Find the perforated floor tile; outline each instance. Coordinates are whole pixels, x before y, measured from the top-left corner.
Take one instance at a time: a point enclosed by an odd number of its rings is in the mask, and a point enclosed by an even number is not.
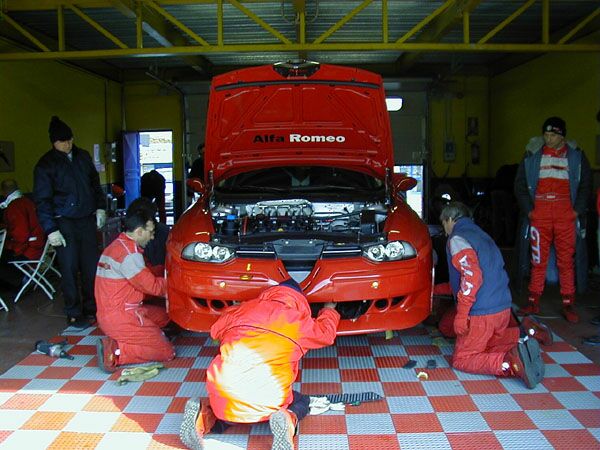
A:
[[[533,390],[526,389],[521,380],[460,372],[448,367],[452,346],[438,346],[426,327],[397,332],[389,340],[382,334],[340,337],[334,346],[309,352],[302,362],[300,375],[293,388],[310,395],[374,392],[385,397],[380,400],[347,407],[345,411],[331,411],[319,416],[309,416],[300,423],[297,450],[461,450],[480,449],[491,450],[600,449],[600,368],[561,340],[545,349],[546,380]],[[0,447],[19,450],[40,448],[155,449],[184,448],[177,436],[188,397],[206,396],[206,369],[217,350],[216,344],[204,334],[183,334],[176,342],[179,357],[168,363],[158,376],[143,383],[116,384],[117,374],[105,374],[95,366],[95,342],[101,336],[97,329],[81,331],[68,330],[69,352],[77,357],[73,361],[32,354],[0,376]],[[268,450],[272,440],[268,423],[234,426],[221,435],[208,435],[204,445],[207,450]],[[409,370],[401,367],[411,358],[418,364]],[[423,369],[431,358],[436,360],[437,369]],[[422,370],[428,372],[428,380],[418,380],[417,373]]]

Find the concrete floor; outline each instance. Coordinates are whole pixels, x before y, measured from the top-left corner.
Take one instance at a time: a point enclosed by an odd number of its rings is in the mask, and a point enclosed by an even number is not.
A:
[[[4,289],[0,288],[0,294],[10,308],[10,312],[0,311],[0,370],[0,375],[20,361],[32,352],[36,341],[42,339],[48,339],[59,335],[66,327],[66,320],[62,312],[62,295],[59,288],[55,301],[51,301],[40,291],[30,291],[21,297],[20,301],[16,305],[12,301],[13,296]],[[577,296],[577,306],[581,319],[578,324],[571,324],[565,321],[560,314],[560,297],[556,286],[548,286],[542,300],[543,304],[540,318],[550,326],[554,332],[595,363],[600,364],[600,346],[590,346],[582,345],[580,338],[599,333],[599,328],[588,323],[591,318],[600,314],[600,291],[591,289],[584,295]],[[526,299],[524,295],[515,295],[514,300],[517,305],[525,304]],[[600,286],[600,280],[597,276],[590,284],[597,290]],[[54,284],[58,286],[57,279]]]

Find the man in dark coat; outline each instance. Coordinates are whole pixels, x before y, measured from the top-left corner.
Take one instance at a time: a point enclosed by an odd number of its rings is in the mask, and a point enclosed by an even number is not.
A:
[[[96,230],[102,227],[106,221],[105,196],[100,186],[98,173],[88,152],[73,145],[73,134],[70,127],[54,115],[49,126],[49,135],[52,148],[41,157],[34,169],[34,198],[40,223],[47,235],[49,241],[56,249],[61,275],[61,281],[64,300],[64,311],[67,317],[67,324],[76,328],[85,328],[95,321],[96,307],[94,296],[94,281],[98,256]],[[78,273],[81,277],[81,295],[77,285]]]
[[[558,117],[550,117],[542,124],[543,141],[533,147],[520,164],[515,181],[515,194],[524,217],[523,227],[528,228],[531,251],[531,273],[527,306],[520,310],[520,314],[539,314],[539,303],[544,289],[546,274],[552,245],[555,251],[563,306],[563,314],[568,321],[574,323],[580,319],[574,308],[577,270],[577,284],[583,291],[587,276],[587,251],[585,243],[585,219],[588,201],[591,191],[591,173],[589,163],[584,153],[575,145],[566,141],[566,122]]]

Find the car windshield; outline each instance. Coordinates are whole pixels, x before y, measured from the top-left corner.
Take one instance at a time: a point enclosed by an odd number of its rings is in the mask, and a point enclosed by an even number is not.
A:
[[[222,192],[256,191],[265,192],[312,192],[335,191],[377,191],[383,187],[383,181],[363,173],[349,170],[331,167],[289,166],[291,167],[279,167],[257,170],[239,174],[218,183],[218,190]]]

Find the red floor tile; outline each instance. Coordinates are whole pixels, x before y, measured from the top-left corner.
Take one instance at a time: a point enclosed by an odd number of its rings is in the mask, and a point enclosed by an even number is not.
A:
[[[574,378],[568,377],[558,377],[556,378],[546,378],[541,382],[548,390],[552,392],[571,391],[587,391],[586,387],[585,387]]]
[[[83,408],[84,411],[93,412],[122,412],[129,403],[133,397],[127,396],[94,396]]]
[[[103,433],[89,433],[67,432],[61,432],[53,442],[46,449],[53,450],[76,449],[91,449],[96,447],[103,437]]]
[[[32,380],[26,379],[0,379],[0,392],[16,392]]]
[[[598,449],[600,448],[600,444],[588,430],[546,430],[541,431],[552,445],[555,450],[587,450]]]
[[[185,405],[188,399],[188,398],[179,397],[175,397],[172,401],[167,410],[167,413],[183,413],[184,411]]]
[[[73,412],[56,412],[52,411],[46,412],[39,412],[34,413],[21,428],[27,430],[62,430],[73,417],[77,413]]]
[[[453,449],[460,450],[476,449],[495,450],[503,450],[503,447],[493,433],[489,432],[475,432],[473,433],[447,433],[447,437]]]
[[[218,347],[202,347],[199,352],[199,356],[210,357],[215,357],[218,353]]]
[[[247,450],[263,450],[270,449],[272,444],[273,439],[272,435],[250,435],[248,439],[248,443],[246,449]]]
[[[437,355],[442,354],[438,346],[432,345],[407,345],[405,347],[406,351],[409,356],[422,355]]]
[[[306,416],[300,423],[300,434],[346,434],[347,430],[346,425],[346,418],[342,415],[318,415],[314,416]]]
[[[5,402],[1,406],[0,404],[0,409],[30,410],[36,410],[48,400],[52,395],[50,394],[24,394],[16,394],[11,397]],[[0,425],[1,428],[1,422]]]
[[[22,365],[45,366],[49,365],[56,360],[47,355],[41,354],[31,354],[17,364]]]
[[[429,400],[436,412],[458,412],[479,411],[473,400],[468,396],[464,395],[462,396],[440,396],[430,397]]]
[[[423,387],[421,383],[417,382],[382,382],[385,397],[400,396],[426,396],[426,392]]]
[[[348,436],[348,439],[350,450],[400,450],[400,448],[397,437],[394,433],[394,435],[352,435]]]
[[[58,391],[60,393],[95,394],[100,388],[104,383],[103,381],[93,380],[70,380],[61,387]]]
[[[8,438],[12,433],[12,431],[6,431],[0,430],[0,444]]]
[[[392,419],[397,433],[425,433],[442,432],[443,429],[435,413],[419,413],[415,414],[392,414]]]
[[[584,427],[589,428],[600,428],[600,411],[596,409],[597,410],[571,410],[570,412]]]
[[[503,384],[498,380],[467,380],[462,382],[462,384],[465,389],[470,395],[477,394],[503,394],[507,393],[507,391]]]
[[[177,393],[181,387],[181,383],[173,382],[154,382],[150,380],[150,381],[143,383],[140,388],[136,393],[136,396],[169,396],[174,397]]]
[[[69,354],[74,355],[96,355],[96,347],[92,345],[76,345],[75,347],[71,348],[68,352]]]
[[[379,375],[377,369],[341,369],[340,372],[340,378],[342,382],[379,382]]]
[[[195,362],[196,358],[188,357],[178,357],[174,359],[163,363],[166,369],[167,368],[191,368]]]
[[[372,356],[372,351],[370,347],[366,346],[337,346],[337,352],[338,356],[345,357],[368,357]]]
[[[542,349],[546,352],[575,352],[578,350],[577,349],[568,343],[564,341],[556,341],[558,342],[554,342],[551,346],[546,346]]]
[[[561,409],[565,409],[551,393],[532,393],[530,394],[514,394],[513,397],[516,402],[525,410],[540,410]]]
[[[206,380],[206,369],[190,369],[187,374],[184,380],[184,381],[189,382],[205,382]]]
[[[378,368],[402,368],[404,364],[405,364],[409,361],[410,357],[390,356],[385,356],[381,357],[374,357],[375,365]]]
[[[35,378],[39,379],[70,379],[81,369],[78,367],[48,367],[43,371]]]
[[[163,414],[135,413],[123,413],[118,419],[116,423],[112,426],[111,431],[116,432],[134,432],[153,433],[160,423],[163,418]]]
[[[496,431],[505,430],[517,430],[536,429],[536,426],[525,412],[521,411],[507,411],[505,412],[483,412],[482,415],[492,430]]]
[[[328,394],[337,394],[342,393],[342,387],[340,383],[302,383],[301,388],[301,393],[308,395],[315,396],[322,396]]]
[[[567,371],[570,375],[575,376],[596,376],[600,375],[600,365],[588,363],[586,364],[564,364],[560,366]]]
[[[326,357],[324,358],[304,358],[302,361],[302,369],[339,369],[339,362],[337,358],[333,357]]]

